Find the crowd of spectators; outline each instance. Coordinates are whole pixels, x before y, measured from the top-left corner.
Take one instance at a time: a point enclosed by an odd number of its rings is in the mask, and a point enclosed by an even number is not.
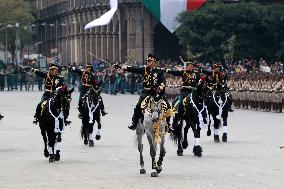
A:
[[[110,63],[99,61],[94,64],[95,72],[96,76],[102,84],[102,92],[113,95],[119,93],[124,94],[128,93],[133,94],[140,94],[142,86],[141,85],[142,79],[140,75],[131,73],[123,72],[120,70],[113,69]],[[30,72],[24,72],[19,65],[11,63],[6,65],[2,63],[0,67],[0,91],[8,90],[6,91],[21,90],[32,91],[36,89],[40,91],[43,90],[43,79]],[[223,67],[231,77],[242,75],[260,74],[279,75],[283,74],[283,64],[280,60],[272,64],[267,62],[263,59],[258,60],[260,61],[244,59],[244,60],[235,62],[230,64],[224,64]],[[80,86],[80,79],[77,74],[69,72],[66,67],[62,67],[61,74],[64,78],[66,83],[71,86],[75,86],[78,90]],[[176,70],[183,69],[183,65],[176,62],[170,63],[172,62],[160,60],[160,66]],[[173,87],[181,84],[181,79],[167,75],[167,86]],[[205,67],[208,71],[212,70],[212,64],[195,62],[196,65],[200,67]],[[37,68],[37,64],[34,62],[24,62],[20,65],[30,64],[29,65]],[[85,65],[79,64],[72,64],[79,69],[83,69]],[[143,66],[136,62],[129,65],[139,66]]]

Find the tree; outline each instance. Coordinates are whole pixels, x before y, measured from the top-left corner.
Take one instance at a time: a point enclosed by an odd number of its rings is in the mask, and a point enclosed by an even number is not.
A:
[[[189,13],[185,12],[180,15],[179,20],[182,25],[177,31],[177,35],[180,40],[180,43],[189,47],[192,53],[202,53],[201,60],[211,61],[216,60],[223,60],[224,57],[228,58],[233,57],[237,59],[248,58],[258,58],[263,57],[268,59],[272,59],[276,56],[280,58],[284,56],[284,36],[283,32],[284,26],[284,6],[282,5],[265,6],[255,3],[240,3],[232,4],[214,3],[212,4],[208,3],[203,7],[195,12]],[[234,37],[234,42],[230,41]]]
[[[30,24],[34,22],[34,16],[33,18],[32,12],[31,5],[23,0],[0,0],[0,10],[1,14],[0,21],[1,25],[0,36],[0,42],[2,42],[2,44],[6,45],[7,49],[11,54],[12,56],[12,61],[15,61],[16,47],[15,40],[16,42],[16,36],[17,36],[25,42],[27,42],[31,41],[32,37],[31,31],[27,31],[25,26],[32,25]],[[7,31],[7,44],[5,44],[6,38],[6,29]],[[7,28],[8,24],[10,26],[12,26]],[[17,22],[19,27],[15,27],[17,26]]]

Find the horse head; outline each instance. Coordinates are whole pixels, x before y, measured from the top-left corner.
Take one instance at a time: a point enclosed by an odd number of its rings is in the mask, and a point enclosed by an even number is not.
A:
[[[58,87],[55,92],[55,94],[53,98],[55,103],[59,106],[60,106],[63,111],[71,109],[70,108],[70,103],[72,99],[71,95],[74,90],[74,87],[72,87],[72,88],[68,90],[67,87],[67,85],[63,85],[63,86]]]

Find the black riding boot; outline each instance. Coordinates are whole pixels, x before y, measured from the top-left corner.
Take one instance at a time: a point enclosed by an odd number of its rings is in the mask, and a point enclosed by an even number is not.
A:
[[[139,110],[139,108],[135,107],[134,112],[132,119],[132,124],[129,126],[128,127],[129,129],[134,130],[136,129],[138,123],[141,113]]]
[[[41,112],[41,103],[37,105],[36,112],[34,116],[33,124],[37,124],[40,118]]]
[[[4,117],[1,113],[0,115],[0,119],[1,121]]]
[[[106,112],[105,111],[104,104],[102,98],[100,98],[101,100],[101,104],[100,108],[102,116],[104,116],[108,113]]]
[[[232,108],[232,99],[231,94],[228,99],[229,108],[228,109],[229,112],[233,112],[234,110]]]

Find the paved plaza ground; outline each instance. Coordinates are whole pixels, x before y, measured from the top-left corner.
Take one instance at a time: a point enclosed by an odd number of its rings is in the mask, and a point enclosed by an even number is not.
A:
[[[102,141],[95,141],[95,147],[91,148],[84,146],[79,134],[81,124],[77,116],[78,91],[74,93],[71,105],[70,118],[73,125],[66,127],[63,137],[63,150],[61,154],[61,161],[50,164],[43,154],[43,142],[38,126],[32,124],[35,108],[42,94],[38,92],[0,92],[0,111],[5,117],[0,123],[0,189],[24,188],[35,189],[42,188],[53,189],[57,188],[74,189],[82,188],[105,189],[184,189],[284,189],[284,150],[277,146],[284,146],[284,114],[261,112],[246,110],[236,110],[229,115],[228,128],[228,143],[213,143],[213,136],[207,137],[206,132],[202,130],[201,142],[204,152],[201,158],[194,157],[192,152],[193,142],[192,132],[189,133],[190,144],[188,149],[184,151],[184,156],[179,158],[176,154],[177,147],[169,140],[167,134],[166,147],[167,152],[164,162],[162,173],[156,178],[150,178],[151,165],[148,142],[144,139],[144,154],[147,174],[139,175],[139,155],[135,141],[135,134],[126,127],[130,122],[134,105],[138,101],[138,96],[132,95],[103,95],[106,110],[109,114],[102,119]]]

